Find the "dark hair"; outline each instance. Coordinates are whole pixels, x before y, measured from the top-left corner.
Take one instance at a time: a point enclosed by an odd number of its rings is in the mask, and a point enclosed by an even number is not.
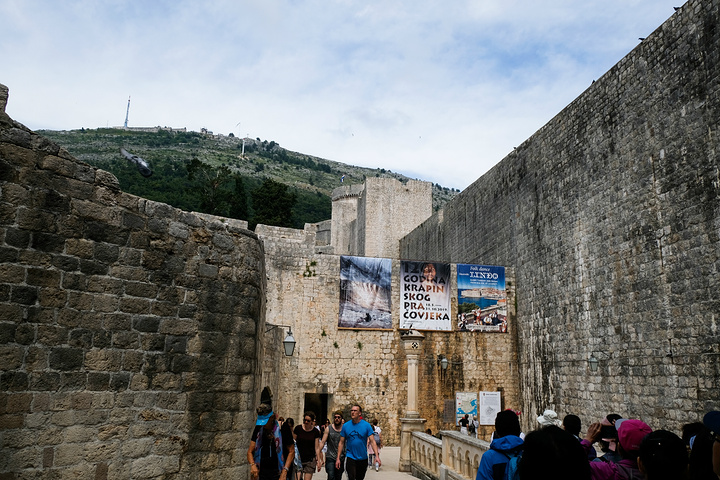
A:
[[[505,410],[497,413],[495,421],[495,434],[494,438],[501,438],[510,435],[520,436],[521,431],[518,416],[511,410]]]
[[[614,424],[615,421],[620,419],[623,418],[621,415],[612,413],[607,415],[606,418],[610,423]]]
[[[303,421],[305,417],[310,417],[311,419],[311,420],[315,421],[316,417],[314,412],[312,411],[306,411],[303,416]]]
[[[284,425],[286,425],[286,424],[290,426],[290,428],[294,427],[295,423],[294,419],[291,417],[289,417],[285,420]]]
[[[684,424],[682,427],[682,434],[681,439],[689,446],[690,439],[706,429],[706,428],[702,422],[694,422],[692,423]]]
[[[579,417],[573,414],[569,414],[564,417],[563,422],[563,426],[566,431],[576,436],[579,436],[581,429],[581,421]]]
[[[712,459],[714,439],[709,429],[703,425],[703,429],[696,434],[692,449],[689,458],[689,478],[692,480],[718,480],[713,471]]]
[[[530,433],[525,437],[523,454],[519,462],[519,474],[521,480],[591,480],[591,469],[584,449],[573,435],[554,425],[550,425]]]
[[[285,439],[289,439],[293,438],[292,436],[292,432],[294,424],[294,423],[291,418],[287,420],[286,420],[281,427],[281,433],[283,438]]]
[[[642,466],[642,470],[646,475],[648,480],[673,480],[684,477],[688,464],[688,458],[687,449],[685,444],[680,437],[673,433],[665,430],[656,430],[645,436],[640,445],[639,454],[639,462]]]

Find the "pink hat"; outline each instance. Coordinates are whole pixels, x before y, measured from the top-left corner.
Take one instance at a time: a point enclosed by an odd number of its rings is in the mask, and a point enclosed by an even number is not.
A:
[[[615,424],[615,426],[618,432],[618,439],[620,444],[625,451],[638,451],[640,447],[640,443],[646,435],[652,432],[652,429],[642,421],[633,419],[618,419]]]

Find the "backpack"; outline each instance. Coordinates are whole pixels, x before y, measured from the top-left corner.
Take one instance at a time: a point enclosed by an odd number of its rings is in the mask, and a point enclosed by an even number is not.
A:
[[[381,444],[380,434],[373,428],[374,432],[373,433],[373,437],[379,449]]]
[[[493,480],[519,480],[519,464],[522,454],[522,445],[521,447],[506,453],[495,450],[495,451],[502,454],[509,459],[507,463],[497,463],[492,466]]]

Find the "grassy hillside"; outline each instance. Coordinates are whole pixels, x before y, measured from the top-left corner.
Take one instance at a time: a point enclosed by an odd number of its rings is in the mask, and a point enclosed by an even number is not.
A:
[[[217,136],[194,132],[180,132],[161,130],[157,132],[142,132],[117,129],[82,130],[58,131],[43,130],[38,132],[64,147],[75,157],[89,164],[108,171],[117,176],[123,191],[192,211],[203,211],[196,187],[188,178],[187,166],[194,158],[226,175],[241,176],[248,200],[250,218],[254,212],[250,193],[261,185],[264,179],[268,178],[289,186],[288,190],[298,196],[293,212],[292,227],[301,228],[305,224],[329,219],[331,211],[330,195],[333,189],[343,185],[362,183],[368,177],[391,177],[407,182],[407,177],[382,169],[372,169],[352,166],[283,149],[273,141],[245,138],[245,155],[242,155],[243,140],[235,137]],[[149,179],[141,176],[136,168],[120,154],[120,147],[148,161],[154,173]],[[440,208],[459,191],[433,184],[433,204],[435,209]],[[344,183],[340,182],[341,175],[345,175]]]

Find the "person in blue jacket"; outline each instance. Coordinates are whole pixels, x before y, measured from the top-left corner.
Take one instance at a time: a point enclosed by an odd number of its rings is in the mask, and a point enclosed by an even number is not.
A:
[[[498,413],[495,420],[495,429],[494,438],[490,445],[490,449],[482,455],[477,474],[476,480],[489,480],[502,479],[504,475],[506,467],[511,458],[520,454],[523,446],[523,441],[520,437],[521,431],[518,416],[511,410],[506,410]]]

